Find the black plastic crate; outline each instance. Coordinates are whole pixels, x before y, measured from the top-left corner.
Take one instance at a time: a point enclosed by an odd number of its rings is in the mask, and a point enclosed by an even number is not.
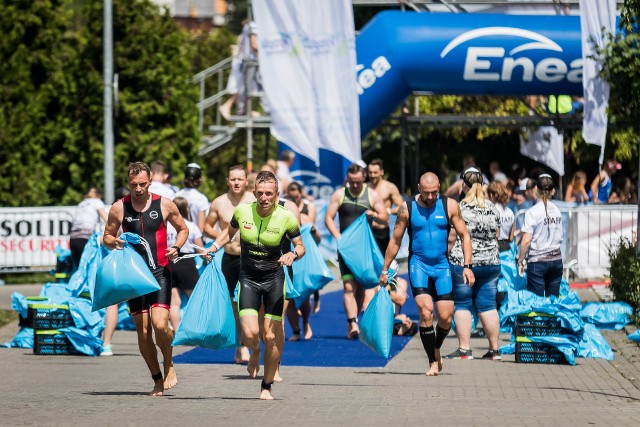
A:
[[[568,363],[563,353],[553,346],[545,343],[533,342],[523,337],[518,337],[516,340],[516,346],[515,359],[516,363],[558,364],[566,364]]]
[[[515,331],[516,336],[532,337],[549,336],[558,336],[571,334],[571,331],[563,328],[561,322],[557,317],[549,315],[544,315],[536,313],[530,313],[526,315],[519,315],[516,320]]]
[[[77,354],[77,353],[64,334],[57,330],[36,330],[34,333],[34,342],[33,353],[39,355],[58,355]]]
[[[28,309],[27,326],[37,330],[52,330],[64,328],[73,325],[73,321],[69,309],[68,305],[58,304],[37,303],[35,304],[29,304]]]
[[[46,303],[49,299],[48,297],[34,296],[29,296],[25,298],[27,299],[27,305],[38,303]],[[20,328],[27,327],[31,327],[30,324],[28,317],[19,316],[19,326]]]

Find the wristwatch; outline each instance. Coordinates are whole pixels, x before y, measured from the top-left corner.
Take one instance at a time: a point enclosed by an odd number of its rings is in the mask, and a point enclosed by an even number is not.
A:
[[[295,250],[295,249],[291,251],[294,255],[294,260],[297,260],[299,256]]]
[[[473,265],[474,264],[464,264],[463,268],[465,268],[472,269]]]
[[[181,248],[176,245],[174,245],[173,244],[172,248],[177,249],[175,250],[179,252]]]

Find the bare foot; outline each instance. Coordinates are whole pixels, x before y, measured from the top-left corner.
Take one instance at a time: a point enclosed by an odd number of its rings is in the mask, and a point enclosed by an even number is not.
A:
[[[170,389],[176,386],[178,382],[176,373],[174,368],[172,364],[168,369],[165,369],[165,373],[164,388],[166,390]]]
[[[163,396],[164,389],[164,383],[163,379],[160,379],[154,383],[154,387],[152,391],[150,392],[149,396]]]
[[[436,376],[439,374],[438,363],[437,361],[430,364],[430,369],[426,372],[426,376]]]
[[[359,328],[356,322],[351,322],[353,323],[350,323],[348,329],[349,327],[348,338],[351,339],[357,339],[359,335]]]
[[[288,337],[288,341],[293,342],[299,341],[301,337],[299,332],[297,333],[293,332],[295,333],[289,338]]]
[[[304,336],[305,340],[309,340],[312,338],[313,334],[313,332],[310,326],[310,324],[306,324],[305,326],[304,324]]]
[[[243,365],[248,363],[250,356],[248,348],[244,346],[240,346],[242,347],[237,347],[236,350],[234,358],[234,363],[236,364]]]
[[[314,300],[313,308],[313,312],[314,314],[319,312],[320,310],[320,301],[318,300]]]
[[[443,367],[443,358],[442,360],[440,349],[435,348],[435,354],[438,366],[438,372],[441,372]]]
[[[280,375],[280,367],[279,365],[274,375],[273,381],[276,382],[282,382],[283,380],[283,379]]]
[[[220,114],[227,120],[231,119],[230,118],[230,112],[231,106],[226,103],[220,106],[218,110],[219,110]]]
[[[260,365],[260,350],[254,350],[251,355],[248,362],[247,366],[247,370],[251,378],[256,378],[259,371]]]
[[[260,400],[274,400],[274,398],[271,394],[271,392],[270,390],[262,389],[261,392],[260,396]]]

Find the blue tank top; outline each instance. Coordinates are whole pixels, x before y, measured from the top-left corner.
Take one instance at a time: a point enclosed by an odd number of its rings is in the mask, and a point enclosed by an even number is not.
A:
[[[420,206],[414,198],[410,203],[410,226],[409,230],[410,244],[410,256],[418,257],[420,261],[435,267],[449,267],[447,256],[448,245],[449,222],[444,207],[442,198],[438,198],[434,207],[428,208]]]
[[[607,176],[600,184],[598,188],[598,195],[597,195],[599,203],[607,203],[612,190],[612,183],[611,179]]]

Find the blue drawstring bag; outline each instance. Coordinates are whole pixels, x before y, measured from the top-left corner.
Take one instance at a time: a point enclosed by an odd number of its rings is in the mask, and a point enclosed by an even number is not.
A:
[[[122,250],[115,250],[105,257],[97,270],[97,275],[94,292],[91,296],[93,302],[91,310],[95,311],[137,297],[145,295],[160,289],[160,287],[143,258],[132,248],[130,244],[143,244],[149,252],[148,244],[139,236],[132,233],[124,233],[119,237],[126,242]],[[150,252],[149,259],[152,264],[151,268],[156,269]]]
[[[288,299],[293,299],[298,298],[301,296],[300,295],[293,285],[293,282],[289,274],[289,270],[287,266],[283,266],[284,270],[285,282],[285,297]],[[238,286],[235,288],[238,289]]]
[[[378,285],[379,274],[382,270],[384,259],[382,254],[375,240],[365,214],[363,212],[342,234],[342,236],[338,242],[338,250],[343,260],[353,274],[357,282],[361,284],[364,288],[369,289]]]
[[[300,260],[293,262],[293,287],[296,289],[300,296],[294,299],[296,307],[300,307],[309,296],[323,287],[334,279],[334,277],[325,262],[320,251],[311,234],[311,224],[304,224],[301,229],[302,240],[305,248],[305,254]]]
[[[181,345],[196,346],[217,349],[236,347],[240,344],[236,332],[236,324],[225,279],[217,263],[215,261],[208,264],[197,283],[193,292],[187,304],[184,315],[173,340],[173,346]]]
[[[383,287],[381,287],[369,304],[362,317],[360,323],[360,330],[359,339],[366,345],[379,355],[385,358],[389,357],[391,346],[393,332],[394,314],[393,304],[388,291]]]

